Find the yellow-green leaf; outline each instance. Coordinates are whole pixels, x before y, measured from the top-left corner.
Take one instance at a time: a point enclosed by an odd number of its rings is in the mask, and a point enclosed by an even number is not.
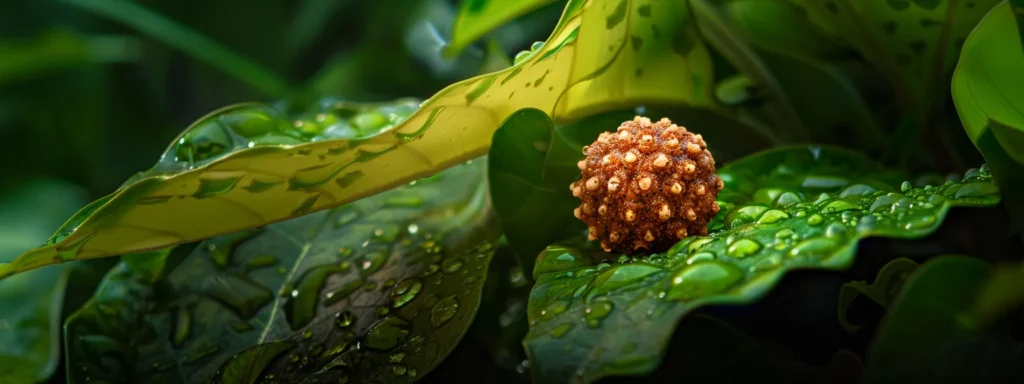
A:
[[[261,105],[246,105],[215,112],[188,129],[168,148],[155,168],[135,178],[115,193],[93,203],[74,216],[45,246],[30,251],[7,265],[0,265],[0,277],[50,264],[151,250],[260,226],[334,207],[436,172],[488,152],[493,132],[510,113],[525,108],[538,108],[561,122],[621,106],[641,103],[705,105],[712,103],[712,67],[707,49],[700,42],[684,1],[626,0],[588,0],[577,8],[570,4],[548,42],[508,69],[453,84],[418,106],[406,119],[401,116],[416,105],[406,102],[383,107],[327,102],[299,117],[283,115],[279,110]]]
[[[519,0],[515,1],[499,0],[461,0],[459,11],[452,32],[452,40],[446,50],[446,54],[451,55],[457,54],[488,33],[500,26],[518,17],[549,4],[556,2],[558,0]],[[576,0],[572,2],[581,5],[582,1]]]

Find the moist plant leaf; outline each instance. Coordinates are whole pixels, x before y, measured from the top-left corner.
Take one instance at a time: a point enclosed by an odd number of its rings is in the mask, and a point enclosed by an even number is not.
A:
[[[504,24],[532,11],[556,2],[558,0],[527,0],[513,1],[491,0],[461,0],[456,18],[452,30],[452,38],[446,50],[446,54],[454,56],[490,32]],[[585,1],[573,0],[574,6],[579,8]]]
[[[861,327],[851,324],[847,319],[847,312],[854,299],[862,294],[883,308],[887,308],[911,273],[918,268],[918,264],[912,260],[905,258],[898,258],[887,263],[879,272],[874,282],[870,284],[864,281],[854,281],[843,284],[840,288],[839,296],[838,315],[840,325],[848,332],[856,332]]]
[[[0,277],[54,263],[152,250],[264,225],[334,207],[428,175],[486,153],[493,134],[503,120],[517,110],[533,107],[544,111],[558,121],[568,121],[602,111],[645,102],[699,106],[712,104],[712,67],[707,49],[701,44],[685,2],[645,0],[571,2],[550,39],[508,69],[452,84],[421,104],[409,101],[382,105],[356,105],[324,101],[304,114],[286,115],[268,106],[251,104],[227,108],[201,119],[172,143],[155,168],[139,175],[113,194],[96,201],[71,218],[49,242],[0,267]],[[367,138],[353,133],[354,127],[365,127]]]
[[[920,364],[906,364],[949,345],[974,339],[982,335],[985,330],[970,316],[979,288],[991,275],[992,267],[978,259],[955,256],[946,256],[933,259],[925,263],[908,279],[898,297],[885,316],[871,347],[868,363],[868,377],[870,382],[886,382],[921,368]]]
[[[808,18],[820,28],[850,43],[888,79],[905,113],[921,116],[944,92],[946,75],[954,66],[964,40],[978,22],[999,0],[958,1],[954,0],[896,0],[874,1],[838,0],[788,0],[806,12]]]
[[[106,382],[196,383],[318,382],[412,382],[425,375],[455,347],[474,317],[499,229],[487,199],[484,162],[477,160],[415,183],[340,207],[257,229],[214,238],[201,243],[159,281],[150,284],[151,273],[136,272],[124,262],[110,272],[92,300],[66,322],[66,340],[69,383]]]
[[[62,267],[29,272],[0,282],[0,381],[12,384],[46,382],[53,374],[59,363],[59,346],[60,324],[67,284],[71,269]],[[34,242],[42,241],[52,230],[60,225],[60,220],[84,204],[86,195],[81,189],[67,183],[54,180],[43,179],[29,182],[10,191],[0,198],[0,255],[0,261],[7,261],[33,246]]]
[[[604,253],[582,233],[546,249],[539,257],[534,272],[535,281],[528,308],[531,327],[525,342],[536,377],[546,382],[590,382],[609,375],[643,375],[655,370],[679,319],[695,307],[708,304],[745,304],[764,296],[790,269],[843,269],[852,264],[859,239],[870,236],[917,238],[932,233],[940,225],[948,209],[955,206],[992,206],[999,202],[998,190],[986,168],[969,172],[962,181],[936,186],[912,187],[909,182],[900,183],[901,175],[885,170],[861,154],[835,148],[805,147],[773,150],[732,162],[718,171],[726,186],[717,197],[723,210],[709,224],[709,236],[686,238],[664,254],[629,256]]]
[[[1024,23],[1024,5],[1016,8],[1013,3],[1004,2],[992,10],[968,37],[952,80],[952,97],[964,128],[974,144],[982,154],[1001,188],[1016,192],[1006,194],[1006,205],[1018,228],[1024,231],[1024,196],[1018,191],[1024,191],[1024,106],[1024,73],[1020,69],[1024,64],[1024,47],[1019,29]]]

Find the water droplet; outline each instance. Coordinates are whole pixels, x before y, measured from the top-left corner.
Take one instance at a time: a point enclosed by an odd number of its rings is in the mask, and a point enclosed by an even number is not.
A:
[[[903,181],[900,187],[900,191],[905,193],[909,191],[912,187],[911,183],[908,181]]]
[[[338,327],[343,329],[349,327],[354,323],[355,319],[355,315],[349,311],[345,311],[341,312],[336,315],[335,324]]]
[[[701,238],[691,242],[687,249],[688,253],[691,254],[695,253],[707,244],[715,240],[708,238]]]
[[[431,323],[433,327],[439,327],[449,321],[457,313],[459,306],[459,302],[455,296],[450,296],[437,302],[431,309]]]
[[[750,256],[758,252],[762,247],[760,243],[750,239],[740,239],[729,246],[727,253],[729,256],[737,258],[742,258]]]
[[[713,260],[715,259],[715,254],[708,252],[700,252],[689,257],[686,261],[688,265],[704,261]]]
[[[397,364],[392,366],[392,373],[397,376],[404,376],[408,371],[408,367],[402,364]]]
[[[324,304],[326,306],[331,306],[343,300],[356,291],[365,284],[365,280],[361,278],[351,280],[343,284],[339,287],[329,292],[325,295]]]
[[[828,225],[825,232],[826,237],[834,237],[841,236],[845,234],[847,230],[846,226],[840,223],[834,222]]]
[[[780,210],[773,209],[765,212],[757,221],[757,223],[762,224],[773,224],[788,218],[790,217],[788,214]]]
[[[759,216],[769,209],[769,207],[757,205],[749,205],[730,211],[726,217],[725,221],[728,228],[732,228],[751,223],[755,221]]]
[[[841,191],[839,195],[840,198],[845,198],[851,196],[864,196],[871,193],[877,191],[877,189],[868,185],[862,184],[856,184],[848,187]]]
[[[965,184],[955,192],[954,196],[955,198],[976,197],[985,197],[999,193],[999,189],[995,184],[988,182],[971,182],[966,184]]]
[[[807,218],[807,224],[814,226],[821,224],[824,220],[822,216],[818,214],[814,214]]]
[[[442,262],[441,267],[446,273],[454,273],[462,269],[464,265],[463,261],[459,258],[450,258],[452,259],[447,259]]]
[[[418,278],[412,277],[401,281],[394,289],[391,299],[391,304],[393,308],[398,308],[408,303],[416,297],[423,287],[422,281]]]
[[[802,200],[797,194],[790,192],[785,192],[781,194],[775,202],[775,206],[783,207],[802,202]]]
[[[730,288],[744,278],[744,272],[732,264],[719,261],[706,261],[684,267],[673,276],[668,294],[669,298],[675,300],[688,300],[722,292]]]
[[[859,210],[861,209],[859,205],[849,202],[845,200],[836,200],[831,202],[824,207],[825,212],[832,213],[842,212],[846,211],[855,210]]]
[[[607,301],[599,301],[585,309],[585,313],[584,317],[587,322],[589,327],[594,328],[599,327],[602,320],[610,313],[613,308],[613,304]]]
[[[627,289],[631,286],[636,285],[652,274],[663,271],[662,269],[654,266],[643,264],[627,264],[610,268],[600,273],[595,279],[593,285],[595,286],[590,296],[594,296],[613,291]]]
[[[780,230],[775,234],[775,238],[780,240],[791,239],[795,239],[796,237],[796,233],[792,230],[788,228],[787,228]]]
[[[789,253],[791,257],[803,256],[812,257],[821,257],[834,248],[836,244],[833,240],[825,238],[815,238],[803,241],[792,248]]]
[[[383,268],[387,261],[389,254],[384,252],[370,252],[365,255],[360,267],[362,275],[367,276],[371,275]]]
[[[572,323],[564,323],[555,327],[551,330],[550,335],[554,338],[561,338],[565,336],[570,330],[574,328],[575,325]]]
[[[395,316],[388,316],[371,326],[366,335],[365,340],[365,346],[372,349],[386,351],[396,347],[403,338],[408,335],[409,324],[404,320]]]
[[[411,235],[415,235],[418,232],[419,228],[417,224],[409,224],[407,228],[407,232]]]
[[[541,319],[546,320],[550,319],[564,312],[568,308],[568,303],[564,301],[558,301],[553,303],[546,308],[540,312]]]
[[[389,356],[389,361],[392,363],[399,363],[403,361],[406,356],[406,352],[398,352]]]

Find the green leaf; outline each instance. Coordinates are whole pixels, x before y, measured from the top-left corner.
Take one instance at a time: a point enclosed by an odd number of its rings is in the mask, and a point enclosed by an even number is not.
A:
[[[713,102],[709,53],[700,43],[685,4],[677,1],[625,0],[615,3],[594,1],[576,13],[569,9],[547,43],[509,69],[450,85],[403,119],[410,103],[388,108],[391,114],[367,114],[350,123],[374,132],[370,137],[356,139],[348,128],[350,113],[376,109],[326,101],[305,116],[286,116],[265,106],[249,105],[225,109],[200,120],[174,141],[155,169],[134,179],[117,192],[95,202],[76,214],[47,245],[28,252],[8,265],[0,265],[0,277],[53,263],[146,251],[256,227],[341,205],[418,178],[486,153],[493,134],[503,120],[519,109],[538,108],[560,122],[643,102],[700,106]]]
[[[14,384],[44,382],[53,374],[59,362],[59,342],[61,314],[69,272],[69,268],[54,268],[22,274],[0,282],[0,377],[5,382]],[[75,186],[52,180],[39,180],[24,184],[0,200],[0,252],[0,261],[7,261],[46,237],[51,230],[60,224],[59,220],[79,207],[85,201],[85,193]]]
[[[749,44],[725,21],[723,17],[707,0],[689,0],[694,11],[701,33],[705,40],[737,68],[748,75],[756,83],[763,87],[765,95],[771,97],[771,101],[764,107],[774,123],[774,128],[786,138],[792,141],[806,141],[808,137],[808,130],[798,115],[789,97],[784,91],[781,84]]]
[[[960,45],[978,22],[999,0],[958,1],[954,0],[825,1],[813,0],[789,0],[806,11],[808,17],[822,29],[846,40],[851,44],[888,79],[898,102],[905,113],[921,116],[929,112],[935,102],[943,99],[947,72],[954,66],[960,50]]]
[[[709,236],[686,238],[664,254],[620,256],[602,252],[581,233],[541,253],[534,271],[536,282],[529,302],[530,333],[525,341],[536,376],[558,383],[574,379],[587,382],[609,375],[642,375],[654,370],[679,319],[694,308],[707,304],[745,304],[763,297],[790,269],[843,269],[852,264],[859,239],[866,237],[918,238],[934,232],[951,206],[993,206],[999,202],[998,190],[985,170],[968,173],[963,181],[916,188],[860,154],[835,148],[810,147],[772,150],[728,164],[718,172],[726,186],[717,197],[723,209],[709,225]]]
[[[901,365],[947,345],[969,340],[979,336],[984,330],[969,317],[968,311],[972,308],[978,288],[991,275],[991,267],[983,261],[971,258],[946,256],[934,259],[923,264],[904,285],[902,291],[886,315],[871,347],[868,364],[868,377],[874,382],[907,374],[907,370],[917,370],[916,364]]]
[[[1020,10],[1015,13],[1011,3],[1004,3],[992,10],[968,37],[952,80],[952,94],[956,109],[968,135],[982,154],[1001,188],[1012,193],[1006,193],[1006,204],[1018,228],[1024,230],[1024,164],[1024,87],[1024,74],[1019,70],[1024,64],[1024,48],[1018,28],[1024,24]]]
[[[241,81],[271,97],[282,97],[287,90],[288,86],[285,80],[278,75],[254,62],[247,59],[181,24],[158,14],[135,2],[114,0],[61,0],[62,3],[121,22],[168,45],[185,52],[209,65],[237,78]]]
[[[446,55],[452,56],[456,55],[491,31],[508,22],[518,17],[547,5],[554,3],[559,0],[526,0],[512,1],[490,0],[460,0],[459,10],[452,31],[452,40],[446,50]],[[572,0],[570,6],[579,7],[583,5],[584,1]]]
[[[780,53],[806,58],[831,56],[837,52],[840,44],[808,19],[805,12],[787,1],[731,0],[721,4],[722,10],[730,22],[748,42],[761,48]]]
[[[92,301],[66,321],[69,383],[131,380],[158,383],[254,383],[260,380],[340,382],[338,380],[396,382],[411,382],[425,375],[453,349],[473,321],[499,230],[488,203],[483,162],[475,162],[342,207],[248,231],[206,240],[156,284],[147,284],[148,274],[135,273],[124,263],[110,272]]]
[[[1006,263],[994,266],[992,274],[979,288],[971,316],[975,322],[982,326],[987,326],[992,324],[1002,316],[1024,303],[1024,287],[1020,283],[1024,278],[1024,262]]]
[[[879,271],[875,280],[872,284],[862,281],[854,281],[843,284],[840,288],[838,310],[838,316],[841,326],[848,332],[856,332],[861,327],[851,324],[847,319],[847,312],[854,299],[860,295],[864,295],[882,307],[887,308],[911,273],[918,268],[918,264],[908,258],[899,258],[889,262]]]
[[[489,180],[492,199],[506,236],[521,259],[525,270],[532,270],[535,256],[551,243],[574,231],[586,228],[571,213],[580,202],[566,192],[569,184],[579,178],[578,162],[584,158],[582,147],[593,142],[601,132],[614,130],[622,122],[632,119],[636,111],[617,111],[596,115],[557,127],[544,112],[534,109],[525,109],[515,113],[506,120],[495,134],[489,156]],[[716,116],[712,111],[706,110],[700,112],[659,108],[652,108],[647,111],[654,116],[671,118],[695,132],[708,132],[706,139],[713,150],[729,148],[744,154],[769,147],[770,139],[759,136],[759,132],[741,123]],[[745,136],[744,145],[729,142],[730,137]]]

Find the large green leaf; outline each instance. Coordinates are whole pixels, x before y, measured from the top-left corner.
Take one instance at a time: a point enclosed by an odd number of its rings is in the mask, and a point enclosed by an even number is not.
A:
[[[559,0],[525,0],[513,1],[491,0],[460,0],[459,10],[452,31],[452,40],[446,50],[449,55],[457,54],[491,31],[512,20],[529,12],[558,1]],[[571,6],[577,8],[583,5],[584,1],[573,0]]]
[[[69,268],[54,268],[22,274],[0,282],[0,381],[13,384],[26,384],[46,381],[54,372],[59,362],[59,342],[61,313],[69,272]],[[85,194],[77,187],[53,180],[40,180],[24,184],[19,188],[13,189],[0,202],[0,255],[0,261],[7,261],[45,238],[53,229],[60,225],[60,220],[80,207],[85,201]]]
[[[991,273],[991,267],[983,261],[971,258],[946,256],[934,259],[922,265],[909,279],[884,319],[873,343],[869,357],[868,378],[874,382],[892,382],[898,378],[914,378],[932,368],[916,363],[922,356],[952,344],[972,339],[985,332],[969,315],[972,308],[979,288]]]
[[[499,232],[486,192],[484,162],[455,167],[433,177],[344,206],[253,230],[214,238],[201,243],[153,285],[149,274],[134,272],[125,263],[111,271],[93,299],[66,322],[66,339],[69,382],[226,383],[341,381],[411,382],[425,375],[454,348],[474,318],[488,266]]]
[[[8,265],[0,265],[0,277],[54,263],[150,250],[256,227],[340,205],[407,182],[486,153],[498,124],[517,109],[537,108],[562,121],[641,102],[700,105],[711,104],[711,64],[707,50],[698,39],[685,2],[644,0],[589,0],[576,12],[568,7],[558,27],[544,45],[506,70],[466,80],[445,88],[403,119],[400,114],[374,115],[364,122],[382,130],[363,140],[331,135],[345,133],[349,116],[340,115],[353,107],[336,108],[330,101],[306,116],[286,116],[265,106],[251,105],[220,110],[201,120],[174,141],[155,169],[77,213],[46,246],[30,251]]]
[[[959,54],[960,45],[977,23],[1000,0],[898,0],[876,1],[842,0],[788,0],[804,10],[808,18],[820,28],[844,39],[851,44],[889,80],[898,101],[905,113],[921,116],[930,111],[934,102],[944,98],[946,75],[953,67]]]
[[[544,112],[534,109],[526,109],[515,113],[504,122],[496,133],[489,155],[489,180],[493,202],[506,236],[521,259],[525,270],[532,270],[535,256],[551,243],[585,226],[571,214],[580,201],[565,192],[569,184],[579,178],[577,162],[583,159],[582,148],[595,140],[601,132],[612,131],[623,122],[633,118],[635,111],[616,111],[596,115],[557,127]],[[717,151],[720,160],[727,160],[768,148],[771,140],[752,127],[707,110],[698,111],[666,108],[651,108],[644,111],[658,118],[668,117],[698,133],[704,133],[711,149]],[[740,143],[730,139],[741,136],[746,138]]]
[[[941,223],[948,209],[954,206],[992,206],[999,202],[998,191],[986,169],[968,171],[963,180],[938,186],[913,187],[860,154],[833,148],[810,147],[773,150],[728,164],[718,172],[726,185],[717,198],[723,209],[709,225],[709,236],[686,238],[664,254],[620,256],[602,252],[582,233],[541,253],[533,275],[537,280],[529,304],[530,332],[525,342],[537,377],[550,382],[591,381],[604,376],[645,374],[655,369],[679,319],[695,307],[707,304],[743,304],[762,298],[789,270],[810,268],[841,269],[851,265],[859,239],[870,236],[916,238],[932,233]]]
[[[989,165],[997,181],[1004,190],[1011,191],[1006,197],[1006,204],[1019,229],[1024,229],[1024,133],[1024,73],[1020,70],[1024,65],[1024,48],[1019,30],[1024,23],[1024,4],[1014,8],[1014,2],[1005,2],[990,12],[970,35],[965,44],[952,81],[952,95],[958,113],[966,131]]]

